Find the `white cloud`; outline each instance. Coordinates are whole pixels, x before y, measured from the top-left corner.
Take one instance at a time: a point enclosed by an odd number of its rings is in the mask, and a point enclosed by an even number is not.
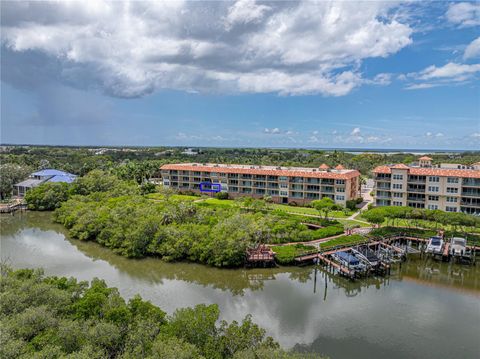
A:
[[[438,86],[438,85],[430,83],[423,83],[419,84],[412,84],[405,87],[406,90],[410,90],[425,89],[436,87]]]
[[[265,128],[263,132],[267,134],[280,134],[281,132],[282,131],[278,128],[274,128],[268,129],[270,128]]]
[[[476,138],[480,138],[480,132],[476,132],[472,134],[471,137]]]
[[[360,136],[361,131],[360,128],[356,127],[358,128],[354,128],[350,134],[352,136]]]
[[[368,79],[364,80],[364,83],[382,86],[389,85],[392,81],[392,79],[393,75],[389,73],[379,73],[381,74],[377,74],[372,80]]]
[[[46,55],[60,66],[52,78],[79,86],[102,88],[108,94],[121,97],[143,96],[160,89],[172,89],[193,92],[219,92],[276,93],[284,95],[317,94],[342,97],[363,84],[389,84],[389,74],[379,74],[372,80],[363,80],[359,70],[362,61],[369,58],[390,56],[411,43],[413,30],[404,18],[397,16],[402,9],[392,2],[272,2],[267,4],[241,0],[236,2],[207,2],[203,3],[175,1],[155,2],[37,2],[30,4],[23,2],[2,2],[2,44],[8,49],[2,56],[9,52],[22,53],[32,51]],[[12,72],[23,73],[21,67]]]
[[[463,83],[476,78],[479,71],[480,73],[480,64],[459,64],[450,62],[443,66],[439,67],[432,65],[417,73],[411,73],[407,75],[407,78],[415,82],[408,84],[405,89],[410,90],[423,89],[446,85]]]
[[[463,78],[470,75],[480,71],[480,64],[474,64],[470,65],[466,64],[459,64],[451,62],[441,67],[437,67],[434,65],[428,67],[419,73],[417,77],[422,80],[426,80],[446,78]]]
[[[269,6],[255,4],[257,3],[253,0],[239,0],[233,5],[229,8],[227,17],[226,18],[226,29],[229,30],[236,24],[240,24],[257,23],[261,21],[265,15],[266,12],[271,9]]]
[[[480,37],[478,37],[478,38],[472,41],[466,48],[464,52],[463,58],[466,59],[476,58],[480,57]]]
[[[477,26],[480,25],[480,3],[470,2],[462,2],[460,3],[455,3],[450,5],[446,13],[446,17],[448,21],[461,27]]]

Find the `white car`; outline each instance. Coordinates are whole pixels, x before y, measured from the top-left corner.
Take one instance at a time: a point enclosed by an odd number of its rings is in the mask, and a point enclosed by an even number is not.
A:
[[[434,236],[429,239],[426,250],[427,253],[437,254],[441,254],[442,252],[443,245],[443,241],[441,237]]]
[[[466,252],[466,239],[464,238],[458,237],[454,237],[451,239],[450,248],[450,253],[452,256],[459,257],[463,256]]]

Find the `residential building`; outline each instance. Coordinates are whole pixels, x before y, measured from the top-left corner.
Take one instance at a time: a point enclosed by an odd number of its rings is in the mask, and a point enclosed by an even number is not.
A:
[[[380,166],[374,169],[374,179],[375,205],[380,206],[407,206],[416,208],[437,209],[450,212],[462,212],[470,214],[480,214],[480,167],[478,163],[469,166],[453,164],[444,164],[433,167],[431,158],[425,156],[420,158],[418,163],[409,166],[402,164]]]
[[[27,191],[34,187],[47,182],[61,182],[70,183],[74,181],[76,177],[76,175],[66,172],[58,170],[52,169],[45,169],[33,173],[25,180],[13,186],[13,196],[24,197]]]
[[[323,165],[318,168],[304,168],[249,165],[217,164],[184,163],[180,164],[168,164],[161,167],[163,186],[183,190],[189,190],[200,192],[200,184],[219,184],[219,186],[214,186],[228,193],[230,197],[249,196],[259,198],[270,196],[275,203],[295,203],[301,205],[325,197],[329,197],[339,204],[345,205],[346,201],[360,197],[360,173],[355,170],[349,170],[337,167],[339,169],[330,169],[327,165]]]

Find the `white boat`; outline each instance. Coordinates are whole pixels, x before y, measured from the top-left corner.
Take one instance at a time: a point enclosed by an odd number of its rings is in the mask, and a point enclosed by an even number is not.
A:
[[[458,237],[454,237],[451,239],[450,246],[450,255],[454,256],[455,257],[460,257],[464,256],[465,253],[466,255],[466,239],[464,238]]]
[[[444,242],[443,241],[441,237],[435,236],[429,239],[426,250],[427,253],[436,254],[441,254],[442,252]]]

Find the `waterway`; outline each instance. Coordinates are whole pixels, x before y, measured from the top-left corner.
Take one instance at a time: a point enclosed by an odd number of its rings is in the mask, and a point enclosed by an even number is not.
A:
[[[137,293],[156,304],[169,313],[178,308],[203,303],[217,303],[222,311],[222,320],[240,320],[250,312],[256,322],[285,347],[301,351],[320,352],[333,358],[478,358],[480,353],[480,266],[462,266],[422,259],[410,259],[400,267],[395,269],[389,278],[374,278],[353,282],[329,274],[319,269],[315,276],[315,267],[295,267],[268,269],[251,269],[223,270],[190,263],[166,263],[154,258],[135,260],[123,258],[94,243],[70,239],[62,226],[52,223],[49,213],[28,212],[1,216],[1,260],[16,268],[30,268],[43,267],[46,274],[89,280],[95,277],[103,278],[111,286],[118,287],[122,295],[127,298]]]

